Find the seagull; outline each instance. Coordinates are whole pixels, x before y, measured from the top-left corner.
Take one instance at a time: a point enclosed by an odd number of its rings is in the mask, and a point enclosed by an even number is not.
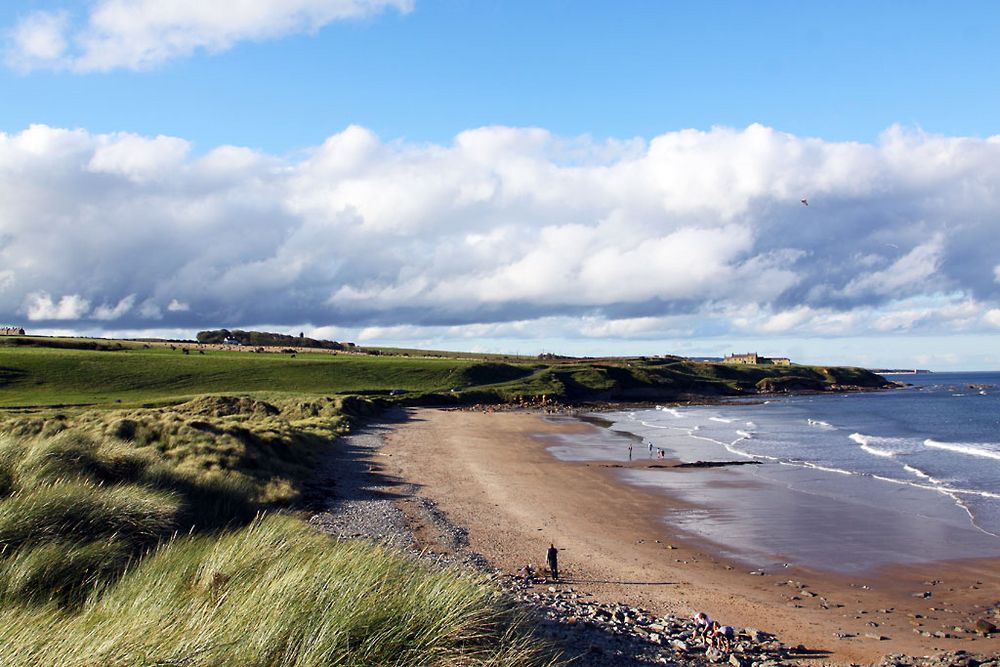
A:
[[[807,200],[808,199],[804,198],[800,200],[800,201],[802,205],[807,206],[809,205]]]

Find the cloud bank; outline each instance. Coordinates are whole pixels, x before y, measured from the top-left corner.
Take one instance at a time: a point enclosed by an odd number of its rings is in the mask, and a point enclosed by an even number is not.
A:
[[[229,0],[225,2],[197,0],[96,0],[83,18],[64,10],[39,10],[25,16],[8,33],[6,58],[9,65],[24,71],[43,68],[81,72],[106,71],[120,68],[138,70],[151,68],[172,59],[187,57],[198,51],[214,53],[225,51],[242,41],[261,41],[304,32],[314,32],[334,21],[367,17],[392,8],[404,13],[412,9],[412,0]]]
[[[563,138],[537,128],[486,127],[459,133],[448,146],[382,140],[362,127],[350,127],[301,155],[279,157],[227,145],[197,156],[185,140],[33,126],[17,134],[0,134],[0,318],[30,326],[112,330],[180,330],[258,324],[400,336],[434,332],[482,338],[672,338],[716,336],[877,336],[902,332],[927,334],[984,333],[1000,327],[1000,138],[941,137],[891,127],[875,145],[802,138],[755,125],[745,128],[670,132],[648,141]]]

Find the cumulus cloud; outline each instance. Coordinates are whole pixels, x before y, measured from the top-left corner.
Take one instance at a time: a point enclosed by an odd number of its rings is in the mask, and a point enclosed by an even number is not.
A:
[[[343,331],[360,337],[441,332],[452,338],[545,338],[549,335],[643,339],[689,336],[840,336],[993,331],[1000,307],[997,267],[1000,209],[1000,139],[949,138],[892,128],[875,144],[825,142],[757,126],[671,132],[646,141],[563,138],[537,128],[485,127],[466,131],[444,146],[382,140],[364,127],[350,127],[293,159],[225,145],[198,156],[183,138],[109,134],[35,126],[15,134],[0,134],[0,319],[77,323],[79,327],[188,329],[255,324]]]
[[[41,68],[66,69],[79,72],[104,71],[115,69],[147,69],[172,59],[186,57],[200,50],[212,53],[225,51],[242,41],[260,41],[302,32],[311,33],[334,21],[367,17],[392,8],[404,13],[412,9],[412,0],[231,0],[225,3],[196,0],[95,0],[83,17],[64,11],[36,11],[24,17],[8,32],[7,63],[21,70]]]
[[[132,294],[123,298],[114,305],[110,305],[106,304],[99,306],[93,310],[91,317],[95,320],[107,321],[116,320],[124,316],[132,310],[136,299],[136,295]]]
[[[88,300],[77,294],[62,295],[56,302],[49,293],[38,292],[27,295],[24,304],[23,311],[29,320],[33,321],[46,320],[77,320],[81,318],[88,312],[90,305]]]

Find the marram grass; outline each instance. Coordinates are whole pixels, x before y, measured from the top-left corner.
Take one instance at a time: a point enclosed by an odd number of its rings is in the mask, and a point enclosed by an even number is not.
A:
[[[157,665],[267,667],[476,665],[505,666],[550,664],[518,614],[505,603],[496,587],[456,570],[432,570],[410,557],[362,543],[334,542],[289,517],[271,516],[220,537],[187,537],[171,540],[137,563],[116,582],[94,590],[78,608],[67,610],[53,605],[5,604],[0,607],[0,663],[6,667],[49,665],[68,667]]]
[[[0,666],[248,666],[391,665],[401,667],[431,665],[507,666],[548,664],[521,615],[509,606],[495,587],[464,572],[435,570],[410,557],[367,544],[332,541],[287,514],[254,519],[255,512],[269,503],[286,504],[297,496],[311,464],[343,427],[340,401],[308,400],[274,405],[251,399],[207,397],[167,410],[127,410],[13,418],[0,441]]]

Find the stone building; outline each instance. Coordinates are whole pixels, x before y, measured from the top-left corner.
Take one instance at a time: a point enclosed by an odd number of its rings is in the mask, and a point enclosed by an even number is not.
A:
[[[751,353],[727,355],[724,360],[724,363],[732,364],[755,365],[760,363],[760,359],[756,352]]]
[[[743,354],[735,354],[727,355],[723,361],[728,364],[745,365],[767,365],[788,366],[792,365],[790,359],[785,357],[777,357],[771,358],[759,356],[755,351]]]

